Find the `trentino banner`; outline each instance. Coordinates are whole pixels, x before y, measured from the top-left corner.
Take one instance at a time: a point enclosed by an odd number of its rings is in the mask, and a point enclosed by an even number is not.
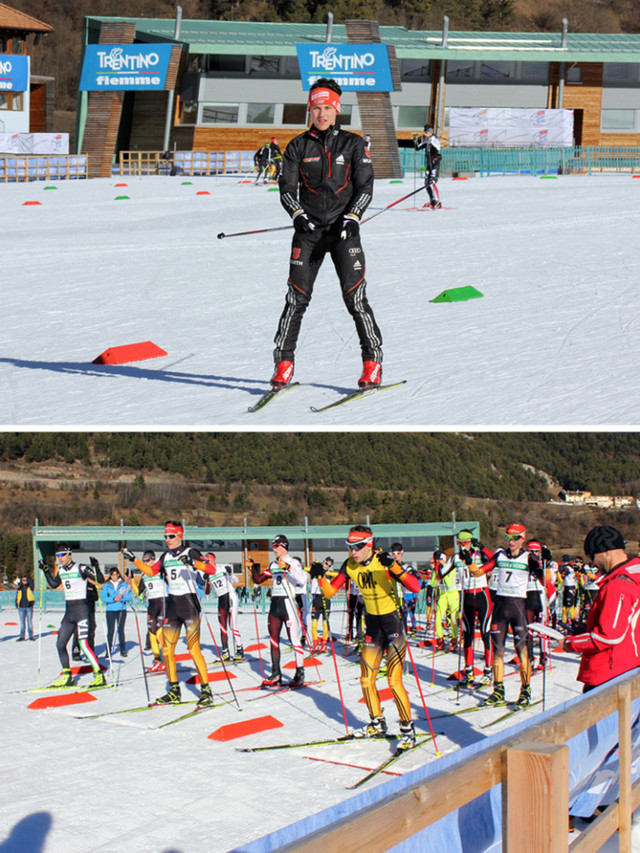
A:
[[[0,54],[0,91],[10,91],[23,92],[29,90],[29,57],[18,55]]]
[[[393,86],[386,44],[378,43],[371,44],[349,44],[345,45],[327,44],[322,46],[305,44],[296,45],[298,59],[303,89],[307,91],[317,79],[324,77],[334,79],[344,91],[393,91]]]
[[[172,44],[142,44],[112,45],[100,44],[86,46],[79,89],[83,91],[164,90],[171,53]]]

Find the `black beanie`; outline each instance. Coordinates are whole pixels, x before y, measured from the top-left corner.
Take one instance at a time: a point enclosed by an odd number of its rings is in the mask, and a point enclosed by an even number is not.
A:
[[[614,527],[607,525],[600,525],[591,529],[584,540],[584,552],[589,558],[595,554],[619,549],[624,550],[626,543],[620,532]]]

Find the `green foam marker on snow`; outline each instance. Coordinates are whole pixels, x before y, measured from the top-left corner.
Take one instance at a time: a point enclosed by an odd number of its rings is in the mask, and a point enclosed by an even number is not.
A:
[[[394,179],[389,181],[390,184],[399,184],[403,183],[403,180],[399,179]]]
[[[466,301],[471,299],[480,298],[485,295],[472,286],[465,286],[446,290],[441,293],[431,301],[435,303],[447,302],[449,303],[453,302]]]
[[[130,196],[126,195],[115,196],[115,200],[130,200]]]

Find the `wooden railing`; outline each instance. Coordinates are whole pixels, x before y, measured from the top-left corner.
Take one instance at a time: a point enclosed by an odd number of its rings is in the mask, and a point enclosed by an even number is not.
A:
[[[502,850],[510,853],[594,853],[618,830],[620,853],[632,853],[631,828],[633,811],[640,806],[640,781],[631,786],[631,702],[640,695],[640,675],[636,671],[606,688],[585,695],[569,708],[549,713],[542,722],[518,730],[517,737],[507,735],[497,743],[466,758],[462,749],[459,762],[424,781],[417,782],[308,836],[278,849],[278,853],[293,850],[307,853],[370,853],[385,851],[410,838],[497,785],[502,784],[503,817],[502,824]],[[568,829],[569,771],[568,741],[600,720],[618,712],[619,757],[619,800],[602,812],[570,846]]]
[[[0,154],[0,182],[24,182],[36,180],[59,180],[82,179],[88,178],[88,155],[44,155],[32,154],[26,155]]]
[[[253,170],[253,152],[245,151],[176,151],[165,157],[161,151],[121,151],[119,157],[120,176],[167,174],[175,174],[187,176],[227,174]]]

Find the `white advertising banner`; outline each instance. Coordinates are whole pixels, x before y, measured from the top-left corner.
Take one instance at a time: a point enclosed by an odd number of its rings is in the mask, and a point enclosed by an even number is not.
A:
[[[69,153],[69,133],[63,133],[55,134],[51,133],[0,133],[0,153],[7,154],[65,155]]]
[[[573,110],[547,109],[538,110],[515,108],[451,108],[449,114],[449,145],[457,147],[495,147],[499,148],[528,147],[538,147],[543,148],[573,146]]]

